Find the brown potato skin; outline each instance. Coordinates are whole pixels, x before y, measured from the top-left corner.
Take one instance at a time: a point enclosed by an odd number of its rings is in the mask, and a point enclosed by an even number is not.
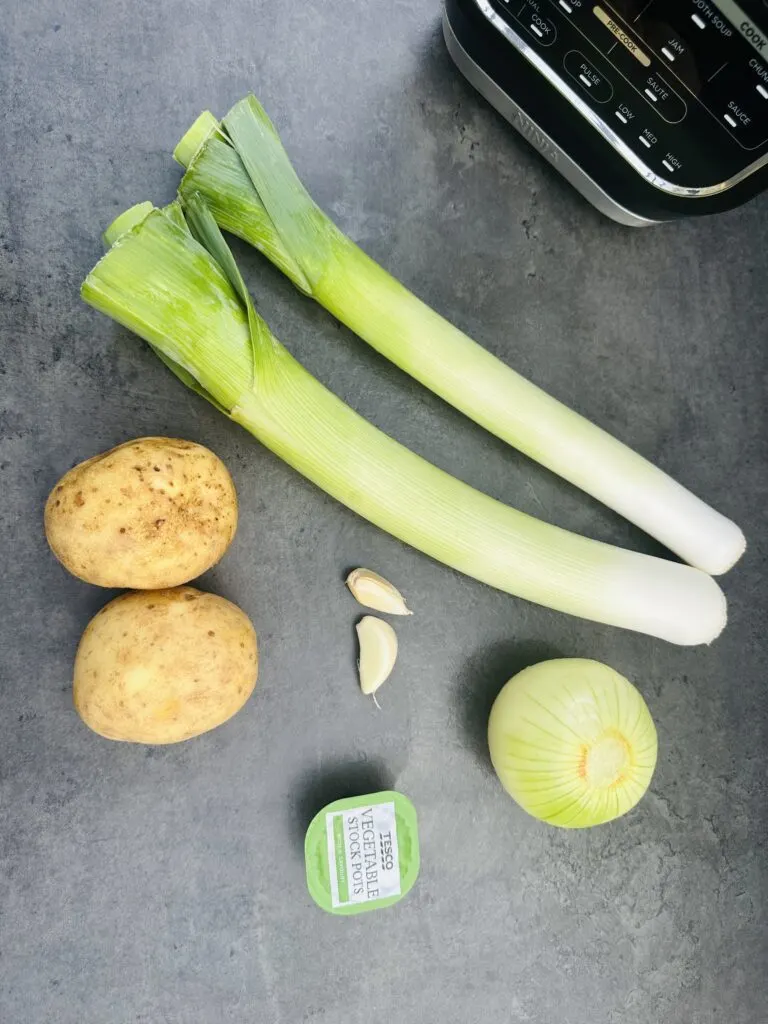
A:
[[[155,589],[177,586],[196,578],[220,560],[236,533],[238,510],[234,483],[222,461],[211,450],[189,441],[160,437],[147,437],[133,440],[75,466],[55,486],[46,503],[44,520],[47,540],[55,556],[74,575],[91,584],[112,588]]]
[[[257,637],[249,618],[234,603],[191,587],[123,594],[106,605],[90,622],[81,639],[75,658],[73,696],[77,713],[92,730],[107,739],[148,744],[168,744],[183,741],[217,727],[239,711],[253,692],[258,672]]]

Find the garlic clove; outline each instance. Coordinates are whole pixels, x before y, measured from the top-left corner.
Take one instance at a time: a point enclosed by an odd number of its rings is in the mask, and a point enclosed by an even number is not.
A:
[[[386,613],[394,615],[411,615],[412,613],[407,607],[404,599],[400,592],[388,581],[376,573],[364,568],[359,568],[352,571],[346,581],[346,585],[357,601],[364,606]]]
[[[380,686],[387,680],[395,664],[398,648],[397,635],[390,624],[374,616],[364,616],[356,626],[359,645],[359,657],[358,666],[361,691],[367,695],[374,695]]]

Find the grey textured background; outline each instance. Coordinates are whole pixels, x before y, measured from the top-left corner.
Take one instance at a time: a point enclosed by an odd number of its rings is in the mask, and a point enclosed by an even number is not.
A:
[[[81,0],[68,4],[8,1],[0,29],[1,127],[0,316],[2,375],[0,522],[4,559],[0,632],[0,1020],[5,1024],[351,1024],[360,1021],[544,1024],[753,1024],[766,1022],[766,695],[766,293],[768,285],[768,196],[728,215],[635,233],[594,214],[462,81],[443,52],[435,0],[299,3],[282,0]],[[169,150],[200,108],[222,112],[250,87],[262,97],[312,193],[352,237],[436,308],[539,383],[622,437],[742,524],[751,543],[743,563],[724,580],[732,623],[712,649],[684,649],[579,621],[500,595],[433,564],[338,507],[180,386],[138,341],[79,302],[78,284],[100,253],[99,233],[117,211],[140,199],[169,200],[178,178]],[[173,749],[114,744],[88,733],[71,708],[71,664],[78,636],[109,595],[71,579],[45,549],[40,517],[46,492],[71,464],[135,435],[165,433],[203,441],[225,458],[238,484],[243,520],[231,552],[204,583],[241,604],[255,621],[262,642],[262,675],[254,699],[229,725]],[[603,659],[637,682],[658,724],[661,757],[651,791],[634,814],[600,829],[572,834],[538,825],[504,796],[489,767],[483,737],[489,704],[504,681],[521,666],[555,654]],[[384,429],[452,472],[518,507],[596,537],[656,552],[654,542],[467,422],[348,334],[255,254],[236,246],[245,273],[273,329],[318,376]],[[411,896],[394,910],[348,920],[322,915],[304,891],[302,838],[311,815],[328,799],[387,785],[408,793],[420,812],[423,872]],[[345,569],[363,563],[384,572],[403,588],[417,614],[400,628],[401,657],[379,713],[356,692],[352,628],[358,611],[340,583]]]

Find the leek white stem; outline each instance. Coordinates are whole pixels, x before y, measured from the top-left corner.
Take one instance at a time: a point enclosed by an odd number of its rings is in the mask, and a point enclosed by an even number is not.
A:
[[[726,623],[725,599],[715,581],[698,569],[602,544],[549,525],[508,507],[448,475],[379,431],[314,379],[271,334],[242,296],[242,281],[205,205],[190,201],[195,216],[189,222],[216,257],[160,210],[120,237],[85,280],[81,292],[86,301],[147,339],[187,384],[191,374],[198,389],[291,466],[360,515],[433,558],[504,591],[565,612],[688,645],[712,642]]]
[[[270,120],[254,96],[248,96],[237,104],[223,120],[224,132],[209,112],[201,115],[176,148],[174,156],[188,168],[180,186],[181,195],[204,194],[220,226],[253,244],[293,280],[370,345],[482,426],[626,517],[691,564],[713,574],[723,573],[735,563],[746,548],[742,530],[638,454],[516,373],[429,308],[345,237],[310,198],[293,169]]]

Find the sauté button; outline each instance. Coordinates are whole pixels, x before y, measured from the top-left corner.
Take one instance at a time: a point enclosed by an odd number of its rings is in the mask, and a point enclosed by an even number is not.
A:
[[[683,120],[687,111],[687,107],[685,103],[673,90],[667,81],[654,71],[644,76],[642,92],[644,96],[664,120],[670,123],[677,123]]]

